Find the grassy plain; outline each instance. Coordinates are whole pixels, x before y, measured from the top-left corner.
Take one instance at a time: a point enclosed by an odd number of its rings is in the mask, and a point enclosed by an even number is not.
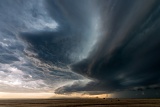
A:
[[[160,107],[160,99],[100,99],[96,98],[98,99],[34,99],[16,100],[0,100],[0,107]]]

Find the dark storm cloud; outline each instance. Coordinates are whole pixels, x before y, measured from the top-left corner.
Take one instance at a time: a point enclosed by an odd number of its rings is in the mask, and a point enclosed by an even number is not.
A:
[[[49,90],[57,88],[56,93],[61,93],[80,92],[78,91],[87,92],[93,94],[118,91],[123,90],[142,90],[154,88],[154,89],[159,88],[160,84],[159,74],[160,76],[160,70],[159,66],[160,60],[159,53],[160,55],[160,2],[157,0],[90,0],[17,0],[12,1],[8,0],[1,0],[0,3],[0,69],[0,86],[7,85],[12,87],[15,86],[22,88],[37,90],[40,89],[49,89]],[[61,87],[60,86],[73,82],[73,80],[85,79],[75,73],[80,74],[94,81],[87,83],[83,81],[74,82],[73,84]],[[74,72],[69,72],[71,70]]]
[[[69,58],[73,51],[78,53],[79,48],[73,49],[79,44],[81,40],[80,35],[75,38],[70,37],[71,33],[67,33],[66,27],[58,30],[59,24],[60,22],[57,23],[49,14],[47,8],[44,3],[47,1],[41,0],[16,0],[12,1],[8,0],[1,0],[0,3],[0,63],[0,87],[2,87],[0,91],[6,91],[4,87],[7,87],[9,91],[17,90],[17,92],[22,89],[36,91],[41,90],[53,90],[58,87],[65,84],[78,79],[83,78],[75,73],[69,71],[68,65],[76,58]],[[63,17],[57,17],[61,19]],[[75,57],[77,56],[73,54]],[[68,26],[67,24],[64,25]]]
[[[46,10],[51,16],[58,24],[58,26],[57,31],[45,31],[25,32],[20,32],[19,37],[20,38],[24,41],[25,41],[28,46],[28,49],[35,52],[37,55],[38,53],[38,58],[48,63],[48,62],[53,63],[60,66],[73,63],[78,61],[82,59],[82,57],[86,57],[86,53],[87,54],[90,47],[90,43],[86,44],[92,40],[88,40],[93,36],[89,34],[92,29],[91,22],[93,14],[94,16],[94,11],[91,10],[94,4],[90,1],[92,0],[85,1],[87,0],[82,0],[81,2],[70,0],[65,1],[61,0],[47,0],[43,2],[45,3]],[[72,9],[77,9],[75,10]]]
[[[81,74],[96,81],[97,82],[92,82],[87,84],[86,86],[82,86],[80,83],[76,83],[70,86],[65,86],[57,89],[56,92],[59,93],[75,92],[80,91],[102,91],[111,92],[123,90],[128,90],[139,89],[141,86],[144,89],[154,86],[155,88],[160,86],[160,81],[159,77],[160,73],[160,66],[159,68],[160,60],[160,29],[160,2],[157,0],[136,0],[132,1],[128,0],[102,0],[100,1],[96,1],[97,5],[95,6],[93,10],[98,9],[100,13],[100,17],[101,21],[99,33],[99,37],[96,45],[92,49],[92,50],[87,58],[75,64],[72,64],[71,67],[74,72]]]
[[[49,61],[53,63],[59,65],[57,64],[64,65],[62,64],[67,64],[71,63],[71,59],[69,59],[70,52],[74,51],[74,50],[78,45],[80,43],[80,39],[82,38],[78,37],[74,38],[75,37],[70,36],[63,32],[62,33],[56,32],[39,32],[37,33],[22,33],[20,34],[20,38],[28,44],[30,44],[28,48],[36,53],[37,53],[39,58],[45,61]],[[61,62],[63,63],[60,63]]]

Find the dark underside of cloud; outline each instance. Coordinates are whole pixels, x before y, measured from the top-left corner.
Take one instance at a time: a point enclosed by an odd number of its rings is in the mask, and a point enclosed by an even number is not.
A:
[[[139,90],[156,89],[160,89],[160,18],[160,0],[13,0],[15,1],[7,0],[0,0],[0,78],[0,87],[2,84],[2,90],[6,89],[5,85],[12,87],[18,87],[27,89],[40,90],[44,88],[44,90],[55,90],[55,93],[62,94],[76,92],[83,92],[92,94],[116,92],[121,91]],[[86,78],[93,80],[86,84]],[[68,85],[69,81],[73,84]]]
[[[102,22],[100,25],[101,29],[99,31],[99,37],[96,44],[90,52],[88,57],[78,62],[71,65],[71,69],[75,72],[80,74],[86,77],[93,79],[94,81],[82,86],[80,82],[73,83],[72,85],[66,86],[61,87],[56,90],[57,93],[67,93],[81,91],[89,91],[87,92],[93,91],[112,92],[126,90],[143,90],[152,88],[156,89],[160,87],[160,53],[160,5],[159,1],[141,0],[142,1],[137,0],[133,1],[127,0],[120,0],[122,1],[115,0],[111,1],[109,0],[103,1],[97,1],[97,6],[93,9],[99,9],[100,14],[99,14]]]

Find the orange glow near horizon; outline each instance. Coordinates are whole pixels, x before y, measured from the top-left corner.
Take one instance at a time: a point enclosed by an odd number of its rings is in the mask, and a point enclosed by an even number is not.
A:
[[[54,94],[52,93],[14,93],[4,92],[0,92],[0,99],[43,99],[52,97]]]
[[[80,93],[76,93],[64,95],[61,95],[53,93],[14,93],[4,92],[0,92],[0,99],[46,99],[53,98],[51,99],[63,98],[61,99],[66,98],[107,98],[111,97],[111,94],[107,94],[91,95],[85,94],[85,95]]]

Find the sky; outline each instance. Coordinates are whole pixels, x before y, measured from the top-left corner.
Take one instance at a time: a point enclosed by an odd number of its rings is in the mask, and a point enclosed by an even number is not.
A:
[[[14,98],[14,96],[22,96],[19,98],[30,98],[33,94],[35,99],[36,98],[64,97],[70,95],[71,97],[76,96],[85,97],[100,95],[100,96],[124,98],[160,98],[160,27],[160,0],[13,0],[0,0],[0,94],[1,98]]]

